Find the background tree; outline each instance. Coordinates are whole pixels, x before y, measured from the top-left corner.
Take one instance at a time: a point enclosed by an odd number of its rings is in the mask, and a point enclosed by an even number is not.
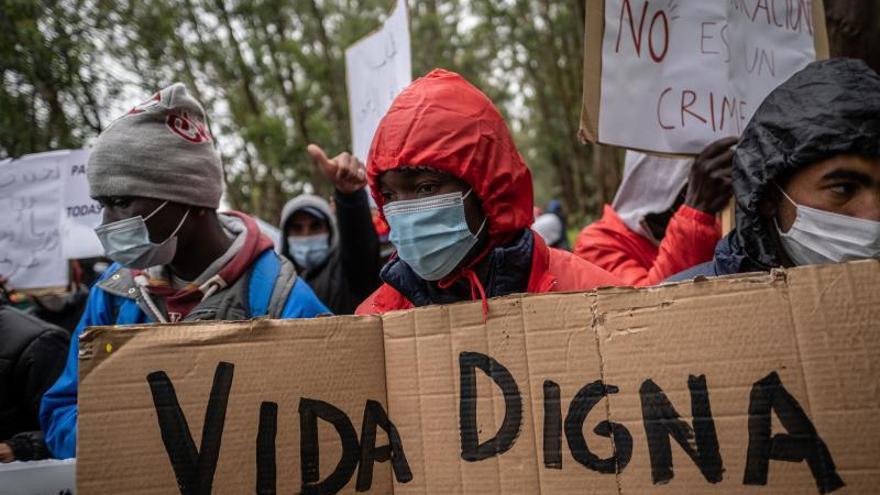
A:
[[[274,223],[285,200],[309,187],[322,194],[330,192],[304,150],[310,142],[320,143],[331,155],[350,148],[344,49],[378,27],[394,6],[396,0],[139,0],[0,0],[0,157],[88,144],[128,104],[176,81],[184,82],[206,107],[224,160],[227,202],[232,206]],[[534,174],[537,204],[559,197],[579,226],[601,214],[601,204],[611,201],[621,176],[622,153],[614,148],[584,145],[577,140],[581,101],[585,0],[409,0],[414,78],[438,66],[457,71],[489,95],[508,120],[519,149]],[[880,6],[859,0],[825,0],[832,54],[864,57],[875,69],[880,67]]]
[[[875,1],[853,0],[825,0],[826,18],[831,55],[858,58],[865,60],[874,70],[880,72],[880,15],[880,4]]]
[[[103,130],[106,101],[115,98],[114,84],[105,84],[109,78],[102,73],[100,48],[91,36],[95,28],[92,6],[83,1],[43,2],[24,0],[0,0],[0,104],[0,158],[20,156],[27,153],[80,146],[87,138]]]
[[[480,46],[486,46],[494,56],[490,71],[504,87],[511,87],[514,123],[521,151],[538,179],[536,185],[540,204],[552,197],[562,199],[564,206],[574,217],[574,225],[600,213],[603,202],[610,201],[619,182],[620,160],[613,150],[600,151],[597,147],[581,144],[576,136],[579,126],[582,91],[582,72],[585,7],[585,1],[515,0],[501,2],[490,0],[474,0],[472,5],[479,22],[474,29]]]

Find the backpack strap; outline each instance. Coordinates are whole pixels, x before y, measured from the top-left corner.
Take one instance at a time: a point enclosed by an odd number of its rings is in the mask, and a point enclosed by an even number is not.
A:
[[[280,268],[272,294],[269,303],[269,309],[267,314],[272,318],[280,318],[288,300],[291,292],[297,280],[297,275],[295,267],[290,261],[283,257],[279,257],[280,264]]]
[[[285,258],[278,256],[273,250],[268,250],[260,256],[250,272],[249,295],[249,317],[256,317],[267,316],[271,318],[280,318],[297,278],[296,271],[292,263]]]

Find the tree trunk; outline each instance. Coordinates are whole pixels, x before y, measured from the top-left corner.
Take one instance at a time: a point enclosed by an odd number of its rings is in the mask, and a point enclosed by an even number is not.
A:
[[[862,59],[875,71],[880,72],[880,8],[876,1],[854,0],[825,0],[826,17],[831,57],[849,57]]]

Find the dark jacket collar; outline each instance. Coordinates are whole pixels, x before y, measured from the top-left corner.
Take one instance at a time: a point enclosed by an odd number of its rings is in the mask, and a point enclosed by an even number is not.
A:
[[[530,275],[534,245],[533,233],[526,228],[515,240],[506,245],[494,248],[489,256],[490,270],[484,287],[487,298],[526,292]],[[417,307],[433,304],[449,304],[462,300],[449,290],[440,289],[437,284],[423,280],[403,261],[395,257],[385,265],[381,273],[382,280],[400,293]],[[456,283],[467,285],[467,281],[462,280]]]
[[[716,246],[714,258],[716,275],[723,275],[763,271],[768,271],[773,267],[763,264],[748,254],[743,245],[743,241],[737,230],[733,230],[719,242]]]

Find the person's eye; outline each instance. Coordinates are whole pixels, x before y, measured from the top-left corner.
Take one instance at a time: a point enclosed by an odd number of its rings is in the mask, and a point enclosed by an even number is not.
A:
[[[858,185],[850,182],[840,183],[830,185],[828,188],[835,197],[841,199],[847,199],[853,196],[858,189]]]
[[[428,182],[429,183],[422,183],[417,186],[416,193],[420,195],[430,195],[436,193],[438,186],[436,183],[432,183]]]
[[[106,200],[106,206],[118,208],[126,208],[131,205],[132,201],[131,198],[125,197],[111,197]]]
[[[385,191],[382,191],[381,193],[382,199],[383,197],[384,202],[388,203],[393,201],[395,197],[393,193]]]

